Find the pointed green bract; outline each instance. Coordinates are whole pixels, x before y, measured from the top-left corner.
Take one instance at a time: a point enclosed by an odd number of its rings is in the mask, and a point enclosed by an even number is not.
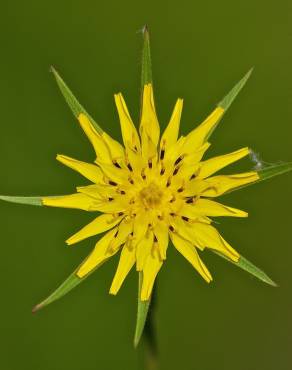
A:
[[[39,310],[53,302],[59,299],[66,294],[71,290],[81,283],[84,279],[85,278],[82,279],[77,276],[75,271],[47,298],[40,303],[34,307],[32,311],[33,313]]]
[[[8,196],[0,195],[0,199],[7,202],[15,203],[20,204],[24,204],[38,206],[43,206],[42,201],[42,197],[28,196],[29,197],[21,196]]]
[[[148,27],[145,25],[143,29],[143,40],[142,59],[141,82],[141,105],[142,103],[142,95],[145,84],[152,83],[151,53],[150,52],[150,41]],[[151,299],[151,297],[149,301],[141,301],[140,297],[141,293],[143,277],[143,272],[139,272],[139,280],[138,299],[137,316],[135,333],[134,338],[134,347],[137,347],[142,336],[146,321]],[[140,110],[142,113],[142,104]]]
[[[152,76],[151,59],[150,44],[149,31],[147,26],[144,26],[143,30],[143,34],[144,40],[142,54],[142,62],[141,81],[141,85],[142,89],[145,84],[152,83]]]
[[[150,300],[148,301],[142,301],[140,300],[142,285],[143,277],[143,273],[139,271],[139,279],[138,300],[137,317],[136,326],[134,340],[134,347],[137,347],[142,336],[146,321],[149,308],[150,304]]]
[[[89,276],[98,268],[102,265],[105,261],[104,261],[82,278],[78,277],[77,274],[77,270],[78,272],[80,266],[85,262],[83,261],[81,265],[59,286],[55,291],[44,300],[33,308],[32,312],[35,312],[50,304],[59,299],[65,295],[82,282]]]
[[[291,171],[292,169],[292,162],[288,162],[286,163],[282,163],[269,166],[258,171],[257,172],[260,178],[258,181],[261,181],[266,180],[275,176],[277,176]]]
[[[75,116],[78,120],[79,115],[82,113],[87,116],[90,121],[93,125],[98,133],[102,133],[103,131],[100,127],[94,120],[86,111],[83,107],[78,101],[64,81],[53,67],[51,67],[51,70],[56,80],[61,92],[70,108]]]
[[[232,263],[238,267],[246,271],[260,280],[272,286],[277,287],[277,284],[263,271],[257,267],[252,263],[242,256],[241,255],[238,261],[238,262],[233,261],[227,257],[220,253],[216,251],[213,251],[213,252]]]
[[[246,73],[246,74],[232,89],[218,104],[218,106],[222,108],[226,111],[230,106],[240,91],[246,83],[250,76],[253,70],[253,68]]]
[[[222,108],[223,110],[224,108],[224,113],[226,112],[245,84],[249,78],[253,70],[253,68],[246,73],[246,74],[232,89],[217,105],[217,106]],[[209,133],[206,138],[207,141],[209,137],[210,137],[218,125],[222,118],[218,120],[218,121],[211,131]]]

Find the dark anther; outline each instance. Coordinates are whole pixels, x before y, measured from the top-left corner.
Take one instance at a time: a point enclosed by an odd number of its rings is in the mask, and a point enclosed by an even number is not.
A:
[[[132,173],[133,169],[130,163],[127,164],[128,169],[129,169]]]
[[[170,225],[169,228],[170,231],[174,232],[174,227]]]
[[[123,212],[119,212],[118,215],[118,216],[122,216],[123,214]]]
[[[114,161],[113,163],[115,167],[119,168],[120,170],[121,167],[118,162]]]
[[[181,187],[176,191],[180,193],[183,192],[184,188],[182,187]]]
[[[119,228],[114,235],[115,238],[118,236]]]
[[[127,193],[123,190],[121,190],[120,193],[121,194],[123,195]]]
[[[162,168],[160,172],[160,175],[163,175],[165,172],[165,168]]]
[[[170,216],[174,217],[176,215],[174,214],[176,213],[172,212],[171,211]]]
[[[185,221],[189,221],[189,218],[185,216],[181,216],[181,218]]]
[[[182,157],[181,157],[177,158],[177,159],[174,164],[175,165],[179,164],[182,159]]]
[[[110,198],[109,196],[108,201],[113,201],[115,199],[111,197]]]
[[[173,203],[175,201],[175,197],[173,197],[170,199],[170,203]]]
[[[158,240],[156,236],[154,234],[154,242],[158,242]]]
[[[111,181],[110,179],[109,184],[113,186],[117,186],[117,183],[113,181]]]
[[[171,181],[172,180],[168,179],[166,186],[169,187],[171,183]]]
[[[187,202],[188,204],[193,203],[193,198],[189,198],[186,200],[186,204]]]
[[[160,153],[160,159],[163,160],[164,159],[165,151],[163,148]]]
[[[132,236],[133,236],[133,231],[129,234]]]
[[[133,179],[129,178],[129,182],[132,184],[134,184],[134,183]]]
[[[148,162],[148,166],[151,170],[152,166],[152,160],[149,160]]]
[[[193,179],[197,177],[196,176],[194,173],[190,178],[191,181]]]
[[[178,166],[176,169],[175,167],[175,170],[173,172],[173,176],[177,174],[179,170]]]

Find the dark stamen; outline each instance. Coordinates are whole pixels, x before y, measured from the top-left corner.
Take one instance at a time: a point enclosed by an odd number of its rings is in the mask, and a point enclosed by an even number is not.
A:
[[[173,203],[175,201],[175,197],[174,196],[170,199],[170,203]]]
[[[154,242],[158,242],[158,240],[156,236],[154,234]]]
[[[133,185],[134,183],[133,179],[129,178],[129,182]]]
[[[186,200],[186,204],[187,202],[188,204],[193,203],[193,198],[189,198]]]
[[[164,159],[165,151],[163,148],[160,153],[160,159],[163,160]]]
[[[118,216],[122,216],[123,214],[123,212],[119,212],[118,215]]]
[[[120,193],[121,194],[123,195],[127,193],[123,190],[121,190]]]
[[[171,211],[170,216],[174,217],[176,215],[174,214],[176,213],[172,212]]]
[[[189,218],[185,216],[181,216],[181,218],[185,221],[189,221]]]
[[[170,231],[174,232],[174,227],[170,225],[169,228]]]
[[[180,193],[183,192],[184,188],[182,187],[181,187],[176,191]]]
[[[119,229],[118,229],[115,234],[114,237],[116,238],[118,235]]]
[[[133,169],[130,163],[127,164],[128,169],[129,169],[132,173]]]
[[[194,173],[190,178],[191,181],[193,179],[197,177],[196,176]]]
[[[108,201],[113,201],[115,199],[111,197],[110,198],[109,196]]]
[[[172,180],[168,179],[166,186],[169,187],[171,183],[171,181]]]
[[[175,170],[173,172],[173,176],[177,174],[179,170],[178,166],[176,169],[175,167]]]
[[[174,164],[175,165],[179,164],[182,159],[182,157],[178,157]]]
[[[152,166],[152,160],[149,160],[148,162],[148,166],[151,170]]]
[[[113,162],[114,166],[120,169],[121,169],[121,167],[118,162],[114,161]]]
[[[160,175],[163,175],[165,172],[165,168],[162,168],[160,172]]]
[[[113,186],[117,186],[117,183],[113,181],[111,181],[110,179],[109,184]]]

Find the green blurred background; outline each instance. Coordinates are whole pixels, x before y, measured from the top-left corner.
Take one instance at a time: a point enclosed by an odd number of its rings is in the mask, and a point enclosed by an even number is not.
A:
[[[118,139],[120,135],[112,94],[121,90],[136,121],[139,113],[141,33],[135,33],[146,23],[150,26],[156,103],[161,125],[165,127],[176,97],[184,97],[185,105],[182,121],[182,132],[186,132],[199,123],[251,66],[255,66],[254,74],[212,137],[213,145],[207,156],[231,151],[246,145],[251,146],[266,162],[291,161],[292,105],[292,48],[292,4],[290,0],[269,1],[186,1],[148,2],[56,1],[44,2],[28,0],[2,3],[0,30],[1,54],[0,62],[1,126],[0,146],[2,194],[31,195],[65,194],[73,191],[75,185],[87,184],[84,179],[55,161],[56,152],[89,161],[93,159],[93,151],[60,94],[48,67],[53,64],[98,123]],[[218,257],[205,251],[203,258],[213,274],[215,282],[208,286],[173,248],[169,249],[167,262],[159,275],[156,323],[160,353],[161,370],[183,369],[188,370],[254,370],[291,370],[292,251],[290,239],[292,198],[291,191],[292,175],[288,174],[224,197],[225,203],[250,211],[249,219],[221,219],[218,226],[228,241],[246,257],[262,268],[279,283],[279,288],[269,287]],[[1,370],[85,370],[142,369],[142,347],[135,351],[132,345],[136,311],[137,274],[132,271],[117,297],[108,296],[108,292],[118,259],[114,258],[63,299],[34,315],[30,309],[59,285],[90,251],[96,238],[85,241],[72,249],[65,246],[64,240],[91,219],[93,215],[73,210],[50,209],[17,205],[2,202],[0,206],[1,230],[0,269],[1,287]],[[249,169],[252,165],[247,159],[234,168]]]

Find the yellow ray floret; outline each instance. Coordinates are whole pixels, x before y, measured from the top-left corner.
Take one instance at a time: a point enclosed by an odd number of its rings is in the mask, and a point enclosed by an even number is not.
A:
[[[130,245],[125,245],[122,250],[117,270],[114,277],[110,290],[110,294],[116,295],[119,290],[123,282],[133,266],[134,266],[136,259],[135,253],[135,249]]]
[[[161,138],[160,147],[160,157],[162,160],[164,156],[164,152],[166,151],[172,146],[176,144],[179,132],[180,122],[182,111],[183,105],[183,101],[182,99],[178,99],[176,103],[170,120],[168,125],[165,130]]]
[[[205,281],[209,283],[212,279],[212,277],[205,265],[200,258],[194,246],[188,241],[184,239],[178,235],[174,233],[171,233],[171,239],[175,247],[191,264],[198,272],[204,279]]]
[[[68,239],[66,241],[67,245],[71,245],[90,237],[104,232],[110,229],[111,229],[120,222],[123,216],[123,215],[119,216],[114,214],[102,214],[96,218],[90,223],[88,224]]]
[[[142,145],[148,145],[144,142],[148,136],[152,142],[156,147],[159,141],[160,132],[160,128],[157,117],[155,107],[154,101],[152,84],[148,84],[144,86],[142,101],[142,110],[140,128],[140,133],[142,137]]]
[[[132,120],[129,113],[128,109],[121,93],[114,95],[116,105],[120,121],[122,136],[125,147],[140,152],[140,139],[136,129]]]
[[[249,155],[250,152],[249,148],[246,147],[225,155],[215,157],[210,159],[206,161],[201,162],[199,171],[198,172],[198,177],[201,178],[205,178],[210,176],[221,169],[241,159],[247,155]]]
[[[88,163],[76,160],[76,159],[63,155],[57,155],[56,159],[65,165],[78,172],[86,178],[91,181],[95,183],[99,183],[103,182],[103,177],[104,177],[103,173],[99,167],[93,164]]]

